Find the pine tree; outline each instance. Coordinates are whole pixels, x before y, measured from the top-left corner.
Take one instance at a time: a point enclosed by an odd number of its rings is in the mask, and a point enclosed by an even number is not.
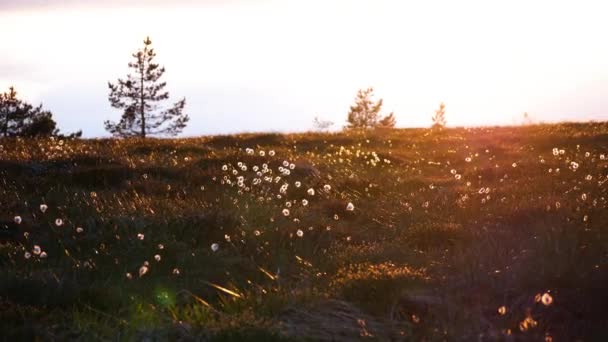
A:
[[[440,105],[439,109],[435,111],[435,113],[432,117],[432,121],[433,123],[432,128],[440,130],[444,128],[446,124],[445,113],[445,104],[442,102]]]
[[[368,88],[359,90],[355,99],[355,104],[351,106],[348,115],[346,128],[350,129],[367,128],[374,128],[379,126],[381,122],[394,125],[395,118],[392,112],[386,117],[380,120],[380,113],[383,103],[383,99],[379,99],[376,103],[372,100],[373,94],[373,88]]]
[[[105,121],[105,129],[115,136],[123,137],[138,136],[144,138],[149,135],[178,135],[183,129],[189,120],[188,115],[184,114],[185,98],[180,100],[167,109],[161,111],[156,103],[169,99],[169,93],[164,90],[166,83],[159,81],[166,69],[153,62],[156,55],[149,37],[144,40],[144,48],[131,55],[136,59],[127,65],[134,71],[134,75],[128,74],[126,80],[118,79],[117,84],[108,83],[110,91],[109,98],[112,107],[124,110],[119,123]]]
[[[18,94],[14,87],[10,87],[8,92],[0,93],[0,135],[5,137],[14,136],[34,137],[45,136],[55,136],[60,135],[56,123],[52,117],[52,113],[42,109],[42,104],[36,107],[18,98]],[[81,135],[81,131],[70,135],[68,137],[77,137]]]
[[[383,101],[381,98],[376,102],[372,101],[373,91],[372,87],[366,89],[362,89],[357,92],[354,105],[350,106],[350,110],[347,119],[347,128],[371,128],[376,126],[380,110],[382,106]]]
[[[378,127],[385,128],[394,128],[396,125],[396,119],[393,113],[392,112],[379,121],[378,126]]]
[[[25,103],[17,98],[17,93],[14,87],[10,87],[8,92],[0,93],[0,134],[5,137],[19,135],[25,126],[28,113],[31,113],[34,109],[30,104]]]

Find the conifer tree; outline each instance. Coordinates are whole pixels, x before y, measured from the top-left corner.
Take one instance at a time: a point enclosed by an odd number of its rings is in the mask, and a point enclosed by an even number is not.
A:
[[[52,117],[52,113],[42,109],[42,104],[36,107],[18,98],[18,94],[14,87],[10,87],[8,92],[0,93],[0,136],[6,137],[15,136],[27,137],[54,136],[60,135],[56,123]],[[69,137],[80,137],[81,131],[69,135]]]
[[[115,136],[122,137],[138,136],[144,138],[150,135],[178,135],[185,127],[190,118],[183,111],[185,104],[185,97],[180,100],[167,109],[161,109],[157,103],[169,99],[169,93],[164,90],[166,82],[159,81],[166,69],[153,62],[156,55],[149,37],[144,40],[144,47],[131,55],[136,59],[128,64],[135,74],[128,74],[126,80],[118,79],[116,84],[108,83],[110,91],[109,98],[112,107],[123,110],[122,116],[119,122],[105,121],[105,129]]]
[[[445,104],[442,102],[439,107],[439,109],[435,111],[435,113],[432,117],[432,121],[433,123],[432,128],[440,130],[444,128],[446,124],[445,113]]]
[[[396,125],[396,119],[393,113],[392,112],[379,121],[378,126],[378,127],[385,128],[394,128]]]
[[[378,127],[381,121],[380,116],[380,111],[383,104],[382,98],[375,102],[373,100],[373,88],[369,88],[359,90],[356,96],[354,105],[350,106],[350,108],[347,119],[347,124],[346,128],[350,129],[373,128]],[[387,120],[383,122],[389,124],[395,119],[393,113],[390,113],[387,117],[381,120]]]

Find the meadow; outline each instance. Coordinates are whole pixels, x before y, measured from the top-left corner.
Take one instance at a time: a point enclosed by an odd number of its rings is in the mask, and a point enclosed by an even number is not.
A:
[[[607,232],[608,123],[568,123],[517,127],[450,128],[436,133],[427,129],[406,129],[295,134],[248,134],[167,140],[4,139],[0,141],[0,333],[1,340],[175,340],[262,341],[317,340],[470,341],[475,340],[608,341],[608,239]]]

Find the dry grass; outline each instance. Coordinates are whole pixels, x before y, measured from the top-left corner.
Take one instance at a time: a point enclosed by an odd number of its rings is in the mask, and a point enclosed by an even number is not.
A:
[[[608,340],[607,240],[608,124],[590,123],[497,128],[449,129],[435,134],[421,129],[320,134],[250,134],[170,140],[0,140],[0,328],[8,339],[59,339],[286,340],[543,340]]]

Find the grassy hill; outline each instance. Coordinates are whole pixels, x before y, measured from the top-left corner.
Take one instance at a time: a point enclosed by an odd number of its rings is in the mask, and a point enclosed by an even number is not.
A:
[[[0,140],[0,327],[4,339],[59,339],[106,340],[110,339],[231,340],[498,340],[608,340],[608,238],[607,234],[608,124],[591,123],[448,130],[436,134],[420,129],[331,134],[252,134],[168,140]]]

